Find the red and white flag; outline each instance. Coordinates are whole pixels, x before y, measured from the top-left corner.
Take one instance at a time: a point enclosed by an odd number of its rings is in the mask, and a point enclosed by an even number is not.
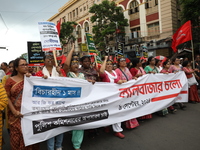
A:
[[[188,21],[179,28],[173,36],[172,39],[173,37],[173,41],[171,46],[174,52],[178,52],[177,51],[176,47],[181,44],[188,41],[192,40],[191,26],[191,22],[190,20]]]

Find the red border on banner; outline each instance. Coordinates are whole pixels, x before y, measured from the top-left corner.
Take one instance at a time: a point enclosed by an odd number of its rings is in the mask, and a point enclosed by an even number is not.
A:
[[[163,100],[176,97],[180,94],[186,94],[189,92],[187,91],[182,91],[179,93],[177,93],[163,96],[157,97],[151,99],[151,102],[154,102]]]
[[[56,47],[52,47],[48,48],[42,48],[43,51],[49,51],[58,50],[62,50],[62,48]]]
[[[30,64],[27,66],[44,66],[44,63],[35,63],[34,64]]]

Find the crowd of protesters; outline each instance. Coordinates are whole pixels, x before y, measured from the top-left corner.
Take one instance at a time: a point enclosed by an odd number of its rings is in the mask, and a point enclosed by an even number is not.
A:
[[[24,116],[20,113],[22,100],[22,94],[24,86],[24,76],[38,76],[47,79],[50,77],[64,77],[84,79],[94,84],[97,82],[107,82],[119,84],[122,84],[130,80],[136,80],[145,74],[149,74],[164,73],[162,74],[176,73],[180,71],[184,71],[188,80],[189,92],[188,102],[196,104],[200,102],[200,99],[198,95],[198,91],[200,80],[200,55],[197,55],[194,63],[187,59],[182,59],[178,58],[159,60],[152,56],[147,59],[132,58],[128,67],[127,63],[127,59],[123,57],[118,58],[117,62],[114,62],[106,55],[100,67],[93,66],[92,64],[90,55],[84,56],[80,58],[73,54],[74,52],[74,43],[68,55],[66,60],[60,67],[55,65],[55,61],[52,53],[50,52],[46,53],[44,59],[44,66],[41,68],[30,67],[24,58],[18,58],[9,62],[9,64],[4,62],[1,64],[1,68],[4,73],[1,78],[0,89],[0,107],[1,111],[0,116],[2,119],[0,121],[0,137],[2,138],[2,129],[4,123],[8,131],[10,138],[11,150],[39,150],[39,144],[40,143],[25,147],[21,127],[21,117]],[[72,130],[72,143],[75,150],[80,150],[84,136],[84,132],[88,132],[89,138],[94,138],[98,131],[97,129],[92,129],[88,130]],[[64,134],[61,134],[51,138],[46,141],[48,150],[63,150],[62,145]],[[139,126],[139,121],[152,118],[152,113],[138,118],[133,118],[124,122],[124,126],[129,129],[132,129]],[[161,116],[165,116],[169,113],[178,113],[176,109],[186,109],[186,106],[182,103],[177,103],[156,113]],[[115,137],[124,138],[126,137],[123,133],[122,122],[120,122],[111,125]],[[110,132],[110,126],[104,127],[104,132]],[[0,138],[0,150],[2,147],[2,140]]]

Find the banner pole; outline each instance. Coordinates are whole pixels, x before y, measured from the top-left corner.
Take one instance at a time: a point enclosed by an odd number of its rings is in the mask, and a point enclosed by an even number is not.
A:
[[[56,67],[58,66],[56,55],[56,50],[53,50],[53,54]]]

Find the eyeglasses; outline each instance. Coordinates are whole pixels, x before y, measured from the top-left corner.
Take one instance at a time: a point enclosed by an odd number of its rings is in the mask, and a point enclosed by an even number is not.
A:
[[[79,63],[73,63],[72,61],[71,65],[79,65]]]
[[[114,65],[111,63],[106,63],[106,65]]]
[[[19,66],[23,67],[27,67],[29,65],[27,64],[20,64]]]

